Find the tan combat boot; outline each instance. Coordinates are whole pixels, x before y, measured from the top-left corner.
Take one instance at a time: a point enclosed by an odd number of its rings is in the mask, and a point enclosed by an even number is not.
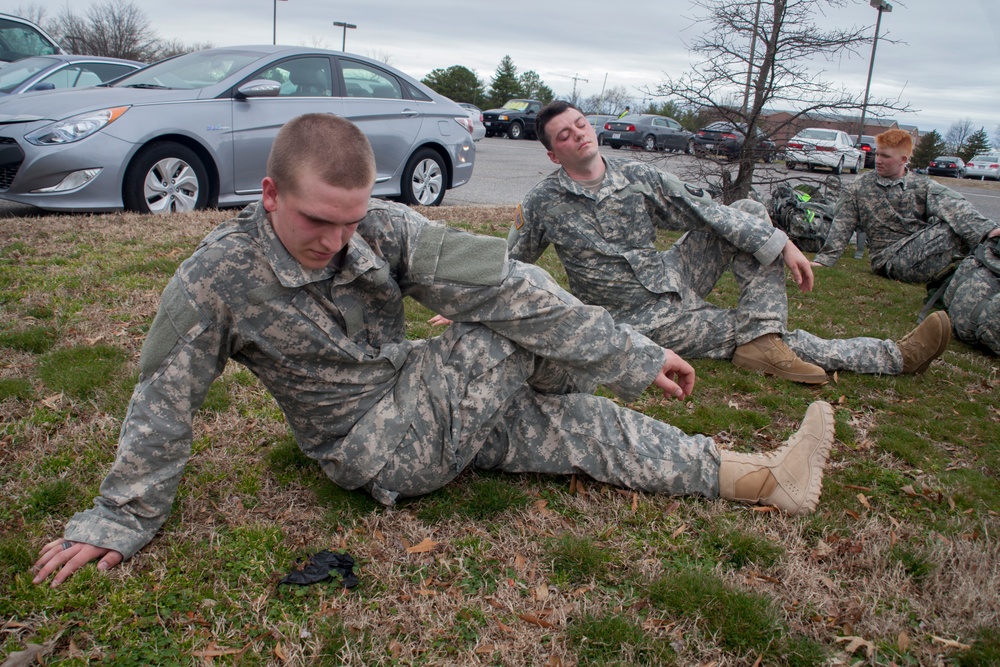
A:
[[[766,374],[773,375],[796,382],[808,384],[825,384],[828,380],[825,370],[802,360],[785,344],[780,335],[771,333],[759,337],[750,342],[737,347],[732,360],[733,364],[742,368],[761,371]]]
[[[729,500],[775,506],[793,516],[805,515],[814,511],[821,493],[824,470],[834,438],[834,412],[829,402],[817,401],[809,406],[798,431],[792,435],[783,447],[767,454],[744,454],[720,449],[721,461],[719,476],[720,497]]]
[[[920,324],[897,343],[903,357],[903,374],[919,374],[925,372],[933,360],[942,355],[949,343],[951,334],[951,324],[950,319],[944,311],[935,311]]]

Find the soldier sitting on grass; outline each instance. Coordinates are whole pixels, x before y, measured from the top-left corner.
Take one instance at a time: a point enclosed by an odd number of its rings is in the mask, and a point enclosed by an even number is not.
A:
[[[192,447],[192,420],[212,384],[231,358],[249,368],[277,400],[302,450],[341,488],[364,489],[385,505],[441,488],[470,466],[500,471],[588,475],[600,481],[646,492],[698,495],[774,505],[794,516],[814,511],[820,495],[824,468],[835,435],[832,406],[817,401],[808,408],[799,429],[782,448],[765,455],[720,451],[711,437],[686,435],[676,428],[589,393],[600,383],[630,401],[652,383],[670,397],[689,396],[696,380],[692,366],[628,326],[616,324],[605,309],[581,304],[540,268],[508,259],[505,240],[468,234],[433,223],[403,205],[370,198],[376,172],[373,152],[363,133],[349,121],[329,114],[310,114],[290,121],[276,136],[259,200],[209,234],[169,281],[141,353],[139,378],[121,431],[116,459],[92,508],[72,517],[61,538],[47,543],[34,566],[36,584],[53,575],[53,587],[93,560],[101,570],[111,569],[149,543],[167,518]],[[458,322],[438,337],[417,341],[405,338],[403,296],[409,296]]]

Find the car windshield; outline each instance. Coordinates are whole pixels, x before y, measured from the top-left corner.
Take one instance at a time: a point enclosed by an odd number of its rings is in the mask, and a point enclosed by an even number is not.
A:
[[[993,163],[1000,162],[1000,155],[978,155],[971,160],[974,162]]]
[[[807,129],[802,131],[797,135],[799,139],[807,139],[825,141],[836,141],[837,136],[837,132],[832,130],[812,129]]]
[[[523,110],[527,108],[529,104],[529,102],[525,100],[510,100],[504,104],[502,108],[510,110]]]
[[[261,57],[260,53],[235,50],[226,51],[202,51],[189,53],[154,64],[121,79],[113,84],[117,87],[179,89],[190,90],[203,88],[218,83],[231,74],[240,70]]]
[[[15,88],[29,78],[46,68],[58,63],[59,61],[51,58],[39,57],[21,59],[0,69],[0,92],[9,93]]]
[[[942,162],[957,162],[959,158],[951,156],[941,156],[937,158],[936,157],[935,161]]]

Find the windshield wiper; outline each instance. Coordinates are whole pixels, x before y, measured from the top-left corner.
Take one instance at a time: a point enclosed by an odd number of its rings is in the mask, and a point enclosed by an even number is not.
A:
[[[170,89],[169,87],[161,85],[148,83],[141,83],[137,84],[129,84],[123,87],[143,89]]]

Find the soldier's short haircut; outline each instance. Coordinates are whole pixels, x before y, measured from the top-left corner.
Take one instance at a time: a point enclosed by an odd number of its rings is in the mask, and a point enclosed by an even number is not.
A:
[[[877,135],[875,138],[877,147],[881,147],[893,149],[900,149],[908,156],[912,155],[913,147],[913,143],[912,136],[906,131],[899,129],[891,129]]]
[[[282,127],[275,138],[267,163],[267,173],[279,189],[296,190],[299,175],[306,170],[319,176],[324,182],[344,189],[371,188],[375,182],[376,171],[374,155],[368,139],[356,125],[341,117],[324,113],[314,113],[296,117]]]
[[[536,116],[536,134],[538,138],[547,150],[551,150],[552,146],[551,141],[546,132],[546,125],[555,117],[570,109],[579,110],[575,106],[568,102],[561,100],[555,100],[543,107]]]

